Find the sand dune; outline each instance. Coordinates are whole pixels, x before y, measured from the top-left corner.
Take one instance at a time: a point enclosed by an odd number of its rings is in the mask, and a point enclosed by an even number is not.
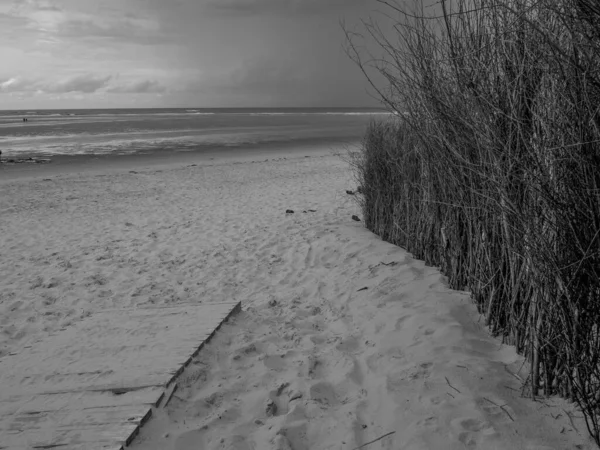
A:
[[[182,375],[177,392],[165,409],[158,410],[131,447],[141,450],[244,449],[310,450],[341,449],[501,449],[554,450],[592,448],[579,413],[563,400],[551,399],[535,402],[521,397],[521,380],[528,372],[513,349],[489,337],[466,293],[448,290],[441,273],[368,232],[350,217],[360,212],[353,198],[344,191],[356,187],[346,165],[338,157],[297,154],[258,160],[204,162],[191,166],[140,169],[133,173],[113,172],[54,176],[50,179],[16,180],[0,185],[1,248],[0,272],[1,352],[11,352],[66,327],[92,311],[154,303],[242,301],[244,311],[222,329]]]

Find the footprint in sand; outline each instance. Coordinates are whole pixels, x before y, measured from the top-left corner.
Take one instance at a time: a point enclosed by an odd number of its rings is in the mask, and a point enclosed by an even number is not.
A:
[[[498,434],[493,427],[487,422],[476,418],[455,418],[451,423],[451,425],[456,432],[458,437],[458,440],[468,448],[484,448],[485,442]]]
[[[254,450],[254,446],[250,443],[248,438],[240,435],[234,435],[232,436],[224,437],[220,439],[220,448],[223,448],[233,450]],[[189,448],[196,449],[201,449],[202,447],[195,446]]]
[[[368,368],[373,372],[378,372],[382,368],[390,368],[390,362],[394,363],[397,365],[404,364],[406,360],[401,347],[393,347],[384,352],[378,352],[367,357],[366,362]]]
[[[285,436],[281,435],[277,435],[273,441],[273,449],[276,450],[293,450],[288,439]]]
[[[330,383],[324,382],[319,382],[314,384],[310,387],[309,394],[311,400],[320,404],[326,407],[330,407],[338,404],[338,400],[337,395],[334,388]]]
[[[313,355],[308,357],[307,372],[308,377],[314,379],[323,378],[325,373],[325,369],[322,361],[317,357]]]
[[[362,387],[364,380],[364,376],[363,371],[358,360],[354,359],[353,358],[352,365],[352,369],[348,374],[348,379],[349,379],[357,385]]]
[[[395,326],[395,330],[398,331],[399,331],[403,328],[404,324],[407,320],[411,318],[411,315],[404,315],[397,319]]]
[[[421,430],[426,430],[431,433],[432,432],[437,432],[440,428],[440,423],[438,417],[431,416],[426,418],[419,420],[414,428]]]
[[[238,350],[232,357],[233,360],[241,362],[244,359],[249,356],[254,356],[258,355],[258,351],[255,345],[256,344],[250,344]]]
[[[290,449],[297,450],[309,450],[307,439],[307,424],[306,420],[301,420],[284,425],[277,433],[278,435],[274,440],[274,444],[278,444],[274,449],[281,450],[286,450]]]
[[[418,395],[418,400],[425,408],[439,407],[443,406],[448,403],[451,397],[444,395],[432,395],[434,396],[426,395]]]
[[[287,366],[287,362],[285,358],[285,354],[277,354],[273,355],[268,355],[264,357],[263,362],[266,367],[271,370],[280,371],[284,370]]]
[[[412,389],[415,389],[415,381],[424,380],[428,378],[430,374],[431,363],[425,363],[418,366],[398,371],[391,372],[386,375],[386,388],[391,397],[400,405],[406,401],[406,393]]]
[[[371,372],[377,372],[381,364],[381,360],[384,359],[384,355],[382,353],[378,352],[376,353],[371,355],[366,358],[366,364],[368,368]]]
[[[290,402],[299,398],[295,393],[290,391],[288,382],[282,384],[276,389],[269,392],[269,399],[267,405],[267,415],[275,417],[288,414]]]
[[[344,353],[353,354],[360,350],[360,344],[357,338],[351,336],[343,340],[335,346],[337,350]]]

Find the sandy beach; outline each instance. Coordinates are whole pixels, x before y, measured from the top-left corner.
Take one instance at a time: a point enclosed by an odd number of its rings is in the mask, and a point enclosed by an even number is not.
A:
[[[300,148],[220,155],[185,153],[174,158],[66,159],[40,167],[0,168],[0,357],[45,339],[96,311],[149,305],[241,301],[243,311],[219,331],[181,376],[179,388],[166,408],[158,410],[131,446],[138,450],[252,449],[256,450],[397,449],[424,450],[443,449],[536,450],[593,449],[580,412],[567,402],[556,398],[532,400],[522,396],[522,382],[527,376],[527,367],[512,348],[491,337],[465,292],[451,291],[437,268],[429,267],[402,249],[382,241],[351,218],[361,213],[354,196],[345,192],[357,188],[347,164],[329,148]]]

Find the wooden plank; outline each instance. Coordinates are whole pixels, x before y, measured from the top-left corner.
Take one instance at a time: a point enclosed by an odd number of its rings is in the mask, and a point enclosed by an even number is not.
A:
[[[47,448],[79,445],[86,444],[98,444],[118,446],[118,445],[125,446],[132,441],[139,429],[138,424],[131,424],[125,423],[112,426],[102,425],[94,425],[83,428],[71,429],[43,429],[39,430],[35,429],[30,429],[19,432],[3,432],[1,437],[3,445],[10,447],[24,446],[29,448],[34,447],[45,447]]]
[[[57,450],[124,450],[124,446],[122,444],[114,443],[87,443],[83,444],[66,445],[55,448]],[[0,450],[32,450],[32,447],[28,445],[4,446],[0,443]]]
[[[150,406],[138,405],[136,406],[115,406],[100,408],[74,409],[72,408],[61,410],[37,412],[19,413],[15,415],[8,421],[3,424],[5,431],[14,431],[50,429],[61,430],[79,429],[97,425],[116,424],[134,424],[139,425],[144,423],[149,419],[152,414],[152,409]]]
[[[165,392],[173,393],[176,378],[230,316],[241,310],[240,302],[228,302],[219,304],[185,305],[98,312],[67,329],[19,353],[0,360],[0,446],[14,450],[29,449],[33,446],[60,446],[61,450],[119,450],[130,442],[151,413],[152,407],[158,405]]]
[[[68,408],[78,409],[142,405],[157,406],[161,400],[164,394],[164,388],[160,387],[151,387],[149,388],[136,389],[116,395],[111,392],[97,391],[70,392],[55,394],[48,394],[34,395],[26,398],[20,397],[13,398],[6,401],[0,402],[0,416],[7,415],[12,415],[20,412],[24,413],[42,411],[54,411]]]
[[[179,369],[163,369],[155,371],[150,367],[148,373],[134,374],[129,375],[116,373],[112,374],[108,377],[90,378],[79,377],[74,375],[65,377],[60,374],[54,374],[50,376],[45,381],[41,375],[38,384],[34,382],[38,380],[37,378],[23,386],[15,386],[7,385],[15,395],[23,397],[27,395],[59,394],[73,392],[100,391],[109,391],[128,390],[155,387],[166,387],[178,373]]]

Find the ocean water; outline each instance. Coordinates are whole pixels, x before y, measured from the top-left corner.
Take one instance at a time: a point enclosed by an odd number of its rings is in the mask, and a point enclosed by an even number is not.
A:
[[[365,108],[293,108],[251,109],[185,109],[48,110],[18,111],[0,111],[0,149],[4,156],[17,157],[67,155],[123,155],[135,153],[174,152],[212,150],[225,151],[229,148],[257,147],[262,144],[293,145],[323,145],[352,144],[360,141],[369,122],[375,118],[388,116],[387,111]]]

